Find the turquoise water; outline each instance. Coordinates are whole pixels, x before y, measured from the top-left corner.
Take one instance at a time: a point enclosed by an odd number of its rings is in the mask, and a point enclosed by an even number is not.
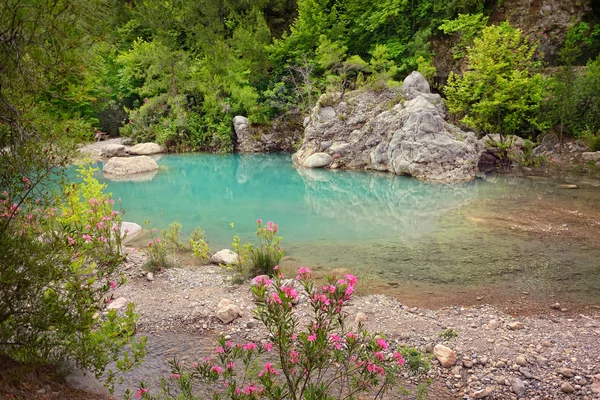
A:
[[[160,171],[139,181],[109,181],[98,175],[107,184],[115,199],[120,199],[126,214],[123,219],[141,224],[149,218],[153,227],[163,228],[173,221],[180,221],[188,233],[198,225],[205,231],[213,244],[221,246],[230,244],[234,234],[239,234],[242,239],[250,240],[256,228],[256,218],[278,223],[286,242],[299,244],[320,241],[337,241],[380,240],[394,237],[400,241],[412,241],[436,231],[439,219],[450,211],[461,207],[477,197],[480,186],[487,184],[483,181],[458,185],[433,185],[409,178],[384,173],[320,170],[299,170],[293,167],[289,155],[170,155],[159,158]]]
[[[597,261],[600,257],[600,248],[573,240],[522,234],[487,223],[508,209],[521,212],[534,201],[553,206],[564,203],[573,208],[599,206],[599,189],[591,186],[575,191],[557,191],[555,183],[520,179],[501,179],[493,183],[479,179],[467,184],[446,185],[425,183],[411,178],[371,172],[295,169],[288,155],[226,155],[196,154],[158,156],[159,172],[135,177],[135,181],[111,181],[98,174],[125,210],[124,220],[143,224],[145,220],[151,219],[151,226],[160,229],[175,221],[182,222],[186,234],[198,226],[205,230],[212,249],[231,248],[232,237],[237,233],[243,241],[253,241],[257,218],[278,223],[288,258],[286,262],[295,265],[309,265],[317,269],[345,268],[366,276],[371,275],[382,281],[457,286],[501,284],[514,286],[514,290],[534,290],[549,293],[568,293],[576,297],[600,299],[600,281]],[[477,222],[482,215],[485,223]]]

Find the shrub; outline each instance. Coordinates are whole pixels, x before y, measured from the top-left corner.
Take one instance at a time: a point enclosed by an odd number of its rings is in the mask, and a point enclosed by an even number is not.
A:
[[[250,252],[250,256],[252,263],[252,268],[251,272],[256,275],[260,274],[271,275],[275,274],[275,266],[279,265],[285,253],[279,246],[282,237],[276,236],[279,229],[278,225],[270,221],[264,227],[262,224],[262,219],[257,219],[257,226],[256,235],[259,240],[259,247],[253,246]]]
[[[206,235],[204,231],[198,226],[192,233],[188,241],[190,248],[192,251],[194,256],[202,262],[208,261],[210,256],[210,250],[208,244],[206,240]]]
[[[588,126],[583,130],[579,136],[583,140],[584,140],[589,147],[591,151],[600,151],[600,131],[595,132]]]
[[[496,26],[490,26],[483,29],[481,37],[475,38],[472,46],[467,48],[468,67],[462,76],[451,73],[445,91],[449,110],[458,116],[463,124],[476,129],[483,133],[531,135],[535,131],[542,131],[547,128],[546,123],[540,117],[539,111],[546,85],[543,77],[537,71],[540,66],[537,42],[524,36],[520,30],[512,27],[506,22]]]
[[[0,346],[0,352],[22,362],[51,362],[69,359],[98,376],[105,375],[109,388],[115,382],[116,374],[112,368],[107,371],[108,363],[115,362],[114,370],[123,371],[133,368],[144,356],[144,340],[138,341],[132,339],[137,318],[131,303],[124,316],[117,315],[113,309],[101,317],[97,316],[112,299],[111,291],[124,282],[124,277],[118,274],[117,268],[122,259],[121,249],[120,214],[112,209],[114,203],[109,195],[103,194],[104,187],[93,178],[94,169],[80,168],[83,182],[66,184],[62,194],[46,200],[35,197],[41,177],[23,177],[20,191],[15,187],[0,194]],[[121,348],[131,344],[131,351],[121,353]]]
[[[170,263],[168,259],[168,255],[167,246],[164,239],[159,237],[155,228],[150,228],[151,238],[148,242],[145,251],[148,257],[147,267],[150,271],[154,272],[162,268],[168,267]],[[143,222],[148,228],[150,225],[150,220],[147,220]]]
[[[302,329],[292,307],[299,295],[295,288],[283,285],[283,275],[277,275],[272,279],[261,278],[252,289],[258,305],[255,312],[269,334],[268,341],[260,345],[251,342],[237,345],[221,337],[213,356],[192,365],[191,369],[185,368],[177,361],[172,362],[172,374],[169,380],[162,379],[162,392],[155,396],[142,384],[137,394],[142,399],[180,398],[188,400],[200,398],[199,394],[216,399],[257,399],[262,398],[285,399],[320,399],[381,397],[396,383],[404,361],[402,354],[392,348],[383,336],[366,331],[360,324],[355,331],[346,324],[347,313],[343,310],[351,298],[357,279],[349,274],[340,279],[329,277],[325,286],[316,287],[310,269],[302,267],[296,278],[301,284],[310,304],[311,314],[309,323]]]
[[[439,337],[447,340],[452,339],[458,337],[458,331],[452,328],[448,328],[448,329],[442,331],[438,333],[438,335]]]

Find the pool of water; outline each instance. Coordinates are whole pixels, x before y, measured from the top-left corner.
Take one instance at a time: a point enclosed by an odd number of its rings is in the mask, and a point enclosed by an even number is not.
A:
[[[231,248],[232,237],[237,233],[242,241],[253,241],[257,218],[278,223],[289,265],[309,265],[319,270],[342,268],[389,283],[402,282],[452,286],[504,284],[517,285],[516,290],[532,290],[567,294],[585,300],[600,298],[599,248],[592,242],[561,236],[531,234],[494,223],[498,215],[517,215],[524,219],[540,207],[560,207],[576,210],[600,210],[600,191],[597,186],[583,184],[579,190],[560,190],[554,181],[511,178],[499,178],[494,181],[480,179],[464,184],[433,184],[384,173],[348,171],[296,169],[291,164],[289,155],[229,155],[193,154],[158,156],[159,172],[138,176],[133,180],[112,181],[97,173],[126,213],[123,219],[141,224],[150,219],[150,226],[160,229],[177,220],[188,234],[197,226],[205,230],[212,249]],[[599,229],[593,223],[589,229]]]

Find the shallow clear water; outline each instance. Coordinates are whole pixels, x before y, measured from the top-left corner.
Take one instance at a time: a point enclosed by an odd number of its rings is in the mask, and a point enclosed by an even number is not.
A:
[[[555,183],[520,179],[502,179],[495,183],[479,179],[467,184],[446,185],[425,183],[411,178],[371,172],[295,169],[288,155],[197,155],[168,155],[156,157],[161,169],[156,173],[135,177],[136,181],[110,181],[99,175],[127,213],[123,219],[141,224],[150,218],[152,227],[163,228],[173,221],[181,221],[187,234],[198,226],[205,230],[212,249],[230,248],[233,236],[237,233],[243,242],[253,240],[257,217],[279,224],[282,244],[291,258],[286,262],[309,265],[319,269],[345,268],[386,281],[418,282],[427,284],[456,285],[509,283],[517,285],[519,290],[565,291],[582,298],[600,298],[599,248],[588,244],[519,234],[484,223],[478,223],[473,213],[494,219],[495,208],[505,211],[506,207],[519,211],[535,200],[553,204],[558,202],[593,208],[600,205],[598,188],[583,185],[579,191],[557,191]]]

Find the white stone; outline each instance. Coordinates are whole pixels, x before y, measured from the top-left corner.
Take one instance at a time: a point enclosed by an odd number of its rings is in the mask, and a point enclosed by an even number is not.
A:
[[[333,161],[333,157],[326,153],[315,153],[310,156],[303,162],[303,166],[309,168],[320,168],[324,167],[328,165]]]
[[[584,161],[588,161],[599,162],[600,160],[600,152],[585,152],[581,154],[581,156]]]
[[[150,142],[146,143],[141,143],[129,148],[128,153],[134,155],[145,155],[156,154],[164,152],[163,147],[155,143]]]
[[[127,155],[126,149],[124,145],[113,143],[109,143],[101,146],[99,152],[100,156],[105,157],[121,157]]]
[[[113,300],[108,304],[106,308],[109,310],[115,309],[116,310],[120,309],[126,306],[129,302],[130,301],[123,297],[120,297]]]
[[[210,257],[210,262],[216,264],[221,264],[228,265],[233,264],[237,261],[238,257],[236,253],[228,249],[224,249],[217,252]]]
[[[121,223],[120,232],[121,230],[121,238],[123,238],[123,244],[127,244],[129,242],[134,238],[142,231],[142,227],[136,223],[130,222],[125,222],[125,221]]]
[[[136,156],[134,157],[113,157],[103,166],[103,173],[111,175],[121,176],[154,171],[159,169],[158,164],[151,158],[147,156]]]

